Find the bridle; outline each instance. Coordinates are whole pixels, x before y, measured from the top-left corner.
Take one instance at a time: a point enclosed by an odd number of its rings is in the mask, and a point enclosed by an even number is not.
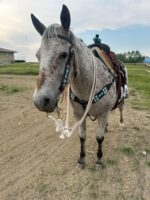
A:
[[[69,55],[65,65],[65,67],[63,75],[59,89],[59,92],[62,93],[64,89],[67,84],[70,70],[70,64],[72,59],[74,55],[74,50],[72,40],[67,37],[60,34],[57,34],[57,37],[60,39],[67,41],[69,43],[70,43],[69,51]]]

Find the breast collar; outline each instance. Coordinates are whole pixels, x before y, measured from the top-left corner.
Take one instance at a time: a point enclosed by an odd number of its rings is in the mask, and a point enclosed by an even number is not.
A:
[[[110,83],[105,85],[100,91],[96,93],[94,97],[92,102],[93,104],[102,99],[109,91],[114,82],[115,82],[116,78],[115,75]],[[82,105],[83,108],[85,109],[88,102],[89,101],[81,100],[72,92],[71,87],[70,89],[70,99]]]

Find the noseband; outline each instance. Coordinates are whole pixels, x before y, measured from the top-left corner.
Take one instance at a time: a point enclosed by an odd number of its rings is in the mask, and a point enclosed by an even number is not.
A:
[[[60,93],[63,92],[64,89],[67,83],[69,75],[70,69],[70,63],[72,58],[74,54],[73,44],[71,40],[67,37],[60,34],[57,34],[57,37],[60,39],[65,40],[71,44],[71,46],[69,48],[69,55],[65,65],[65,67],[62,79],[59,89]]]

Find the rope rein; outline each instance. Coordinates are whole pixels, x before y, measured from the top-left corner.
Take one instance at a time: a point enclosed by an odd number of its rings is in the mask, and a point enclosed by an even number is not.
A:
[[[60,117],[57,119],[51,115],[49,114],[48,113],[48,118],[51,118],[55,123],[56,128],[56,132],[60,132],[60,138],[63,139],[66,137],[70,137],[75,131],[81,125],[85,119],[91,107],[96,90],[96,83],[97,65],[95,63],[94,56],[91,51],[92,58],[93,74],[94,74],[92,87],[91,90],[89,99],[87,105],[86,109],[81,119],[77,122],[76,123],[73,127],[69,128],[69,104],[70,98],[69,94],[70,90],[70,85],[69,83],[67,94],[67,109],[65,125],[63,125],[63,121],[60,118]]]

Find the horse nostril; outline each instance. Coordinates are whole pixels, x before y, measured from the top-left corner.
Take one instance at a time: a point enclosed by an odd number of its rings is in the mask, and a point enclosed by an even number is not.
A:
[[[50,99],[49,98],[45,98],[44,101],[44,106],[47,107],[50,103]]]

